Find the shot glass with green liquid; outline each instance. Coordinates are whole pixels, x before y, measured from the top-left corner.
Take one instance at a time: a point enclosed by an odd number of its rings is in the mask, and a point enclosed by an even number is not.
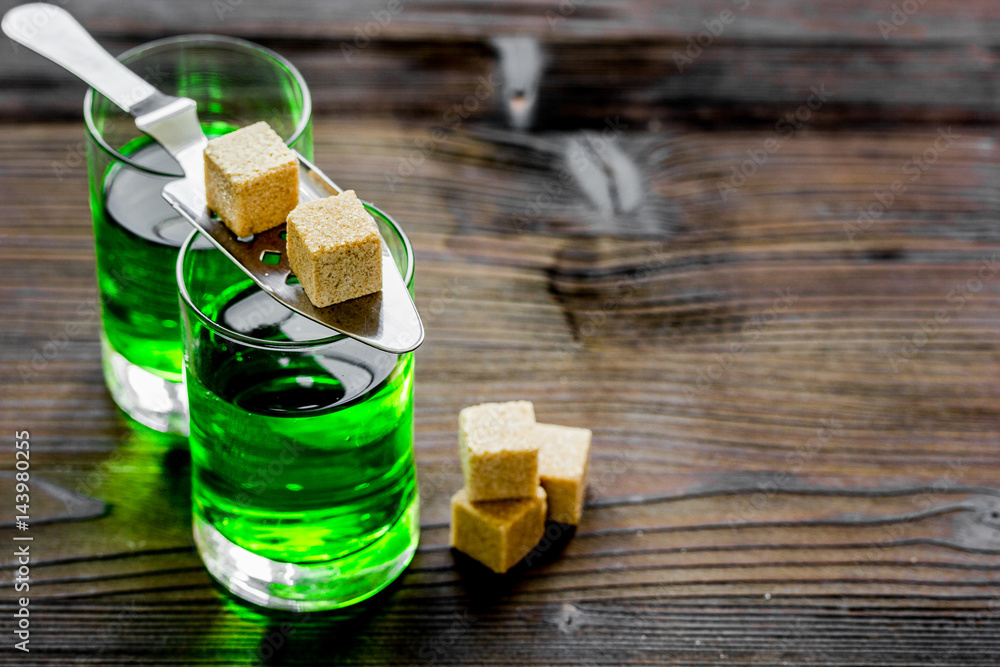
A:
[[[188,427],[187,397],[182,384],[182,351],[175,271],[178,250],[192,228],[160,196],[164,184],[183,175],[179,165],[157,144],[135,127],[134,119],[93,89],[85,97],[84,110],[91,207],[94,225],[98,283],[102,309],[102,353],[105,381],[116,403],[137,421],[158,430],[186,434]],[[258,121],[266,120],[289,145],[308,157],[312,157],[311,98],[303,78],[290,63],[272,51],[246,41],[218,36],[197,35],[176,37],[148,43],[123,54],[120,59],[152,85],[165,93],[194,98],[203,130],[213,137]]]
[[[200,554],[210,573],[234,594],[265,607],[306,610],[338,608],[361,601],[390,584],[409,564],[418,542],[418,501],[413,453],[413,354],[389,354],[340,335],[290,311],[257,288],[241,270],[216,249],[199,244],[197,232],[183,244],[177,263],[185,357],[185,380],[189,397],[194,536]],[[369,207],[412,293],[414,256],[405,234],[387,215]]]

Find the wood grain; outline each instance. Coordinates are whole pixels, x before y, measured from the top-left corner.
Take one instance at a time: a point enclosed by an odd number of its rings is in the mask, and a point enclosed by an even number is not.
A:
[[[417,296],[428,338],[417,354],[416,443],[421,499],[422,542],[412,566],[386,593],[345,613],[271,614],[235,601],[210,580],[193,547],[190,531],[190,461],[185,442],[137,428],[120,415],[103,387],[79,85],[26,51],[0,44],[0,431],[0,536],[10,539],[14,431],[31,430],[32,473],[55,486],[38,491],[32,535],[31,654],[0,645],[3,665],[729,665],[996,665],[1000,641],[1000,153],[997,141],[1000,10],[995,2],[926,3],[884,39],[877,22],[891,19],[895,0],[754,1],[682,72],[673,57],[715,16],[742,3],[708,0],[685,3],[404,1],[367,47],[343,50],[386,3],[134,2],[100,1],[65,5],[116,52],[157,37],[195,31],[237,35],[275,47],[302,69],[314,93],[316,160],[332,177],[402,220],[417,250]],[[541,420],[594,429],[592,475],[584,521],[574,532],[552,527],[538,550],[506,578],[492,575],[447,547],[448,499],[462,482],[454,444],[457,411],[473,401],[531,399]],[[508,128],[504,84],[460,124],[444,115],[500,67],[493,39],[500,34],[534,35],[548,57],[530,132]],[[0,628],[10,631],[14,561],[0,563]],[[822,84],[833,93],[795,129],[780,124]],[[65,521],[67,491],[94,499],[84,520]]]
[[[0,128],[3,292],[3,430],[31,428],[34,471],[45,479],[110,503],[104,519],[37,526],[32,606],[38,649],[14,664],[254,664],[275,652],[283,664],[767,664],[995,664],[1000,546],[997,407],[1000,403],[1000,272],[968,285],[1000,250],[996,231],[995,142],[987,132],[968,128],[878,222],[851,238],[845,230],[876,189],[898,177],[906,160],[933,143],[938,128],[798,133],[725,202],[715,183],[772,131],[705,132],[682,126],[622,134],[613,144],[644,176],[643,205],[603,216],[575,181],[561,178],[563,148],[590,135],[583,131],[518,135],[482,121],[459,128],[412,175],[390,186],[385,175],[429,131],[419,122],[328,118],[315,124],[319,165],[405,222],[418,254],[418,303],[425,315],[429,339],[418,353],[417,446],[422,498],[423,542],[412,567],[388,593],[352,612],[287,617],[241,606],[211,583],[190,543],[186,452],[183,443],[132,428],[116,413],[101,384],[96,319],[77,308],[96,299],[84,167],[57,173],[51,168],[80,137],[77,123],[9,125]],[[596,435],[588,513],[575,535],[557,534],[511,576],[495,578],[447,549],[447,499],[462,481],[454,450],[455,414],[467,402],[518,397],[532,399],[543,420],[590,427]],[[80,330],[30,382],[20,382],[17,367],[54,331],[72,321]],[[890,355],[944,307],[950,317],[895,369]],[[549,180],[565,187],[526,222],[513,224]],[[961,306],[948,300],[950,290],[965,284]]]
[[[632,123],[687,121],[710,125],[769,124],[806,101],[813,86],[825,85],[834,95],[813,123],[928,122],[997,122],[1000,108],[1000,12],[992,0],[963,0],[959,11],[951,4],[919,3],[917,11],[895,15],[898,0],[773,0],[768,3],[745,0],[699,0],[685,3],[584,1],[452,2],[433,0],[273,3],[262,0],[183,1],[166,6],[153,0],[124,3],[106,0],[66,6],[114,54],[150,40],[185,33],[219,33],[249,39],[277,49],[302,71],[312,91],[317,111],[351,115],[378,112],[437,121],[475,88],[480,77],[503,79],[495,46],[496,35],[522,34],[539,40],[547,62],[538,90],[540,127],[600,126],[604,118],[618,116]],[[85,87],[64,71],[6,40],[0,46],[0,118],[78,117]],[[502,114],[505,98],[501,91],[474,115]],[[19,3],[15,0],[1,0],[0,11]]]

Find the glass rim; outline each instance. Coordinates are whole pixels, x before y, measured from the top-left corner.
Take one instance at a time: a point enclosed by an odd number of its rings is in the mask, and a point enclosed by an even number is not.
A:
[[[276,341],[261,339],[236,332],[208,317],[193,301],[189,293],[184,276],[184,261],[195,242],[203,233],[195,228],[181,246],[179,250],[175,270],[178,292],[184,305],[192,310],[201,323],[230,340],[253,347],[266,350],[305,350],[323,347],[350,337],[345,334],[336,333],[329,337],[303,341]],[[363,202],[366,206],[371,208],[384,218],[397,234],[402,243],[407,260],[404,282],[409,288],[413,280],[415,261],[412,245],[406,233],[391,216],[369,202]],[[213,243],[212,245],[200,249],[221,252]],[[237,268],[243,268],[234,263]]]
[[[302,94],[303,114],[292,135],[285,143],[290,146],[301,138],[311,121],[312,109],[311,93],[304,78],[297,68],[287,59],[273,50],[250,41],[224,35],[210,34],[188,34],[164,38],[140,44],[118,55],[117,59],[122,62],[151,49],[181,44],[221,45],[231,47],[238,47],[260,53],[270,58],[286,70],[292,77]],[[163,172],[141,165],[108,144],[101,132],[96,127],[92,113],[95,89],[89,87],[84,98],[83,114],[86,132],[104,152],[114,160],[151,175],[172,178],[183,177],[183,173]]]

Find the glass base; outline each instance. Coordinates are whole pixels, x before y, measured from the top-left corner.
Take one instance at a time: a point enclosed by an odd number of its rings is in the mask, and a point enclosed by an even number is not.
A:
[[[122,410],[138,422],[155,430],[188,436],[188,414],[187,395],[183,383],[166,380],[130,362],[114,349],[102,332],[102,362],[105,381],[113,399]]]
[[[280,562],[259,556],[229,541],[196,512],[193,519],[194,538],[201,556],[210,574],[232,593],[252,603],[268,608],[301,611],[313,611],[341,608],[360,602],[376,594],[394,581],[409,564],[415,552],[419,538],[418,502],[415,498],[410,506],[381,538],[364,549],[336,560],[307,564]]]

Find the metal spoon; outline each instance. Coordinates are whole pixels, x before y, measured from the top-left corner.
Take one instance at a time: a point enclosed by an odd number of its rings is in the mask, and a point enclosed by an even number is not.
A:
[[[286,282],[291,272],[280,227],[257,235],[248,241],[240,241],[218,220],[209,215],[205,201],[203,152],[208,141],[199,124],[194,99],[164,95],[132,72],[102,48],[67,11],[47,3],[30,3],[10,9],[2,19],[2,30],[9,37],[69,70],[135,118],[136,126],[161,144],[183,169],[185,177],[164,185],[162,197],[234,262],[265,292],[292,310],[331,329],[379,349],[399,354],[417,349],[425,335],[418,312],[384,240],[382,244],[383,287],[380,292],[323,308],[314,307],[299,284]],[[339,194],[343,190],[299,154],[300,202]],[[275,265],[263,262],[264,255],[278,251],[281,260]]]

